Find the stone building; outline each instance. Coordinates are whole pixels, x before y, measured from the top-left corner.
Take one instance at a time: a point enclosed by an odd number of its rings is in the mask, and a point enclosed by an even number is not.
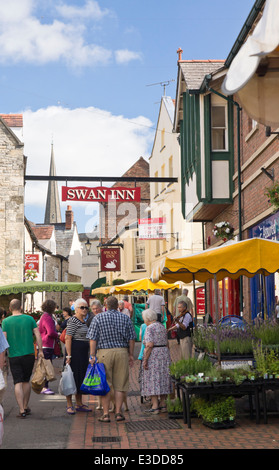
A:
[[[1,228],[0,251],[0,285],[22,282],[24,271],[24,184],[25,158],[23,154],[23,144],[19,137],[22,133],[22,128],[23,124],[22,115],[0,115],[0,183],[1,187],[0,206],[0,222]]]

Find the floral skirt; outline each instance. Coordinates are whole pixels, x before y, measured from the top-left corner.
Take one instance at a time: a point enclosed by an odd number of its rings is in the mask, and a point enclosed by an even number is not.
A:
[[[156,348],[153,348],[148,361],[148,369],[142,368],[141,381],[141,396],[153,396],[166,395],[172,393],[173,388],[169,370],[169,367],[171,363],[170,353],[168,347],[160,347]]]

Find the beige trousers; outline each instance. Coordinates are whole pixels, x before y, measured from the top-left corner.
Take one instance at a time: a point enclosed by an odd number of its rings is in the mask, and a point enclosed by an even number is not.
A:
[[[193,348],[192,338],[190,337],[187,337],[180,339],[180,349],[181,359],[188,359],[192,357],[192,346]]]

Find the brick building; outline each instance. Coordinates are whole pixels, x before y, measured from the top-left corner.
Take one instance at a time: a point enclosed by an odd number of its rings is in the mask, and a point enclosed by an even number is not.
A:
[[[272,179],[279,180],[279,143],[277,134],[267,135],[265,126],[256,122],[242,109],[235,96],[227,97],[222,93],[221,88],[231,62],[262,16],[264,1],[256,1],[226,61],[183,61],[182,56],[183,51],[179,50],[177,94],[174,131],[180,133],[182,185],[182,211],[186,220],[202,223],[204,232],[204,249],[222,244],[223,240],[214,236],[213,229],[216,223],[228,221],[234,229],[235,239],[239,240],[254,237],[259,237],[279,240],[279,213],[274,213],[265,192],[273,183]],[[259,314],[263,316],[263,280],[259,274],[251,279],[244,278],[237,280],[225,279],[218,283],[219,315],[238,314],[242,311],[245,319],[252,319]],[[274,313],[275,299],[279,289],[278,274],[266,278],[267,306],[269,316]],[[214,295],[214,283],[210,281],[207,284],[207,310],[215,317]]]

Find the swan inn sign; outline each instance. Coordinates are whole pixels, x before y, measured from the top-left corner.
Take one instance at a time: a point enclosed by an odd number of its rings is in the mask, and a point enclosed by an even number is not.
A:
[[[120,201],[131,202],[140,202],[141,198],[141,187],[126,188],[128,187],[114,187],[110,188],[101,186],[92,188],[82,186],[74,187],[62,186],[62,201],[73,201],[96,202]]]
[[[112,248],[104,248],[104,247],[100,249],[101,270],[102,272],[109,271],[119,271],[121,270],[120,265],[120,248],[116,247]]]

